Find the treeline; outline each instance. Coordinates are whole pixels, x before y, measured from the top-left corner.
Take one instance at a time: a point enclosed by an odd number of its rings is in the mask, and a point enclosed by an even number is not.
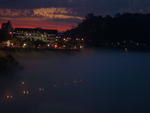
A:
[[[148,44],[150,41],[150,14],[137,14],[126,13],[122,14],[117,14],[114,16],[95,16],[92,14],[88,14],[84,20],[75,28],[65,32],[64,35],[64,36],[68,36],[74,38],[80,37],[84,37],[86,41],[89,45],[100,45],[105,42],[115,42],[120,41],[118,42],[125,41],[133,41],[137,42],[146,43]]]

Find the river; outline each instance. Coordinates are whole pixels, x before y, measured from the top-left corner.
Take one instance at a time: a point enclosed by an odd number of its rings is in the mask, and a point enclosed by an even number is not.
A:
[[[30,52],[20,52],[10,53],[13,55],[23,68],[23,69],[16,72],[10,72],[10,74],[0,78],[0,113],[150,113],[150,53],[146,52],[127,52],[110,50],[90,49],[86,49],[81,51],[46,51],[40,52],[36,51]]]

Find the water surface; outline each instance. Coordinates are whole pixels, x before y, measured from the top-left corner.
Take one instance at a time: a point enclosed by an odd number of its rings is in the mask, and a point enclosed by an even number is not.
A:
[[[130,52],[127,53],[122,51],[103,50],[95,49],[89,49],[78,52],[47,51],[41,52],[36,52],[12,53],[13,55],[19,62],[24,68],[24,69],[16,72],[6,76],[1,77],[0,82],[0,112],[3,113],[150,113],[150,53]]]

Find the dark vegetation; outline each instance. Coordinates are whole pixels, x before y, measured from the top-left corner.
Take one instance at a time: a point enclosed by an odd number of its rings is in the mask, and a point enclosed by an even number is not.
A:
[[[108,15],[109,16],[102,17],[104,16],[95,16],[92,14],[88,14],[84,20],[75,28],[67,31],[64,34],[64,36],[66,36],[74,38],[80,37],[84,37],[87,44],[87,45],[94,46],[101,46],[116,47],[125,48],[123,47],[134,48],[150,48],[150,14],[137,14],[125,13],[123,14],[117,14],[114,16],[113,17]]]
[[[16,68],[17,69],[21,68],[19,65],[19,64],[14,58],[12,55],[6,54],[8,55],[1,55],[0,58],[0,75],[2,76],[4,74],[13,72]]]

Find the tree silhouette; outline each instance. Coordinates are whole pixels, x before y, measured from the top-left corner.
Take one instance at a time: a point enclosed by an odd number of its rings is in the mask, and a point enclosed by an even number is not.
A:
[[[112,17],[113,16],[108,15],[103,17],[104,16],[95,16],[95,15],[91,13],[86,16],[86,17],[77,27],[65,32],[64,35],[64,36],[68,36],[72,38],[83,37],[86,39],[86,43],[90,45],[101,45],[102,43],[109,42],[120,42],[126,40],[127,42],[131,41],[145,43],[149,44],[150,40],[150,14],[146,14],[134,13],[136,14],[127,13],[121,14],[119,13]]]

